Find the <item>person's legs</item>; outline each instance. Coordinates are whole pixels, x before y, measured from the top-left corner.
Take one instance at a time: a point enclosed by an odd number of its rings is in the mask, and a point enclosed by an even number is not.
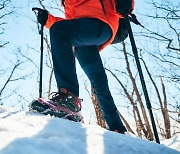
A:
[[[76,73],[75,62],[75,58],[72,49],[71,40],[69,36],[68,28],[64,23],[62,22],[57,22],[59,23],[55,23],[50,29],[50,35],[51,47],[53,63],[54,72],[58,88],[65,88],[72,92],[73,93],[78,96],[79,94],[79,87]],[[67,27],[67,29],[65,29],[66,27]]]
[[[125,132],[126,130],[119,117],[117,109],[114,103],[114,101],[109,90],[108,82],[106,74],[98,51],[97,46],[84,46],[82,47],[78,47],[76,50],[76,56],[81,66],[87,75],[90,81],[93,86],[96,96],[97,94],[98,101],[102,111],[104,117],[107,124],[108,124],[109,130],[117,130],[120,132]]]
[[[75,60],[72,48],[72,46],[77,47],[87,45],[99,45],[105,42],[110,38],[111,34],[111,30],[106,24],[101,21],[97,19],[85,18],[79,18],[81,19],[66,20],[60,21],[55,23],[50,29],[50,36],[52,55],[54,71],[55,76],[58,88],[62,88],[62,87],[67,89],[71,92],[78,96],[79,94],[79,87],[76,72],[75,64]],[[109,29],[109,33],[104,33]],[[103,39],[100,39],[103,34]]]
[[[106,42],[111,36],[111,30],[108,25],[97,19],[92,19],[83,18],[79,19],[71,20],[66,20],[58,22],[53,25],[50,30],[50,35],[52,51],[52,55],[56,80],[59,88],[63,87],[78,96],[79,95],[77,78],[75,68],[75,63],[72,48],[73,45],[75,48],[76,56],[81,66],[87,75],[93,86],[102,110],[105,119],[108,125],[110,130],[114,130],[117,129],[121,132],[127,131],[126,130],[121,121],[118,115],[117,110],[110,92],[109,90],[107,78],[97,47],[102,44]]]

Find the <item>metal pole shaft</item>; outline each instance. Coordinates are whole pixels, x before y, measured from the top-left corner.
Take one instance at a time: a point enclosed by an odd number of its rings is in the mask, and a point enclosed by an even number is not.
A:
[[[155,122],[152,111],[152,109],[150,101],[147,90],[144,78],[141,67],[138,55],[138,53],[134,38],[131,27],[128,15],[126,15],[125,17],[126,23],[126,27],[127,25],[130,40],[132,47],[133,55],[134,53],[136,63],[138,70],[141,82],[142,87],[144,94],[146,102],[146,105],[149,112],[149,114],[151,121],[154,133],[155,138],[157,143],[161,143],[160,142],[158,134],[156,127]]]
[[[41,35],[41,47],[40,60],[40,75],[39,88],[39,98],[43,97],[42,96],[42,79],[43,65],[43,31],[44,27],[45,26],[41,25],[41,33],[40,31]]]

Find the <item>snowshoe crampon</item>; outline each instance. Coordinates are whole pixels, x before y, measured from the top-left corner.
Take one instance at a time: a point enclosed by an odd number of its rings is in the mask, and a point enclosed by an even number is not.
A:
[[[35,112],[41,113],[42,114],[46,115],[50,114],[49,115],[57,117],[66,119],[71,120],[77,122],[83,122],[83,119],[82,114],[81,116],[79,112],[74,112],[65,107],[58,104],[53,103],[49,101],[47,101],[41,98],[37,98],[39,99],[32,101],[32,102],[29,106],[30,111]]]

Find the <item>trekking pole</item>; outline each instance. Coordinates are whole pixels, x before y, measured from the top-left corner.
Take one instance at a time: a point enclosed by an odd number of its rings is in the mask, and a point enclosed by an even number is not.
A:
[[[43,65],[43,35],[44,25],[41,24],[41,28],[40,32],[41,38],[41,44],[40,51],[41,49],[40,58],[40,72],[39,87],[39,98],[43,97],[42,96],[42,79]],[[32,11],[36,11],[37,10],[38,12],[39,8],[32,8]]]
[[[141,82],[142,87],[144,94],[146,102],[147,109],[148,109],[152,125],[156,142],[160,144],[159,136],[158,135],[156,126],[155,121],[153,115],[152,108],[148,94],[144,78],[140,63],[138,55],[138,53],[134,38],[132,31],[131,24],[130,26],[129,16],[127,15],[125,15],[125,20],[128,31],[131,44],[133,53],[134,54],[136,63],[138,70]]]
[[[45,26],[41,25],[41,49],[40,62],[40,75],[39,88],[39,98],[43,97],[42,96],[42,79],[43,65],[43,33],[44,27]]]

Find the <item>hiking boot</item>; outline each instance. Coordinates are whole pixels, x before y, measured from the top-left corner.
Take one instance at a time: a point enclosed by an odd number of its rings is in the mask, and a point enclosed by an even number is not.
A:
[[[50,102],[51,103],[54,105],[56,105],[56,104],[64,107],[69,109],[70,110],[74,112],[79,112],[81,109],[81,99],[80,99],[76,96],[70,92],[66,89],[64,88],[59,89],[59,92],[54,93],[54,95],[52,95],[52,99],[51,97]]]

